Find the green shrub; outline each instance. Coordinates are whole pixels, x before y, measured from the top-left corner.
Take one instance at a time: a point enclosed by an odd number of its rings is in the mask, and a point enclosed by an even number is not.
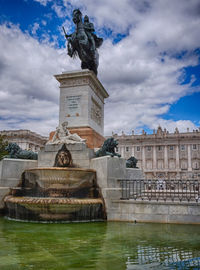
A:
[[[6,150],[7,149],[5,149],[8,144],[8,143],[5,136],[0,135],[0,159],[1,161],[4,157],[5,156],[9,154]]]

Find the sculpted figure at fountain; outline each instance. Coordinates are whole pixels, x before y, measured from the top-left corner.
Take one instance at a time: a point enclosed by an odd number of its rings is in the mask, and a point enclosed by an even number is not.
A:
[[[113,156],[121,157],[121,155],[115,152],[115,149],[118,145],[118,141],[116,140],[112,137],[104,141],[104,142],[100,149],[96,152],[95,153],[96,157],[107,156],[108,156],[115,157]]]
[[[69,144],[74,144],[80,142],[85,142],[85,139],[82,139],[79,135],[75,133],[76,134],[71,134],[69,130],[67,128],[68,124],[67,120],[66,122],[64,122],[56,128],[55,134],[53,135],[52,139],[47,142],[47,144],[64,144],[62,143]]]
[[[138,160],[133,156],[131,156],[126,162],[126,168],[138,168],[137,165]]]
[[[9,158],[20,159],[24,159],[37,160],[38,158],[38,154],[30,150],[22,150],[19,146],[18,144],[14,143],[9,143],[7,147],[6,146],[5,150],[8,151],[9,155],[4,156],[4,158]]]

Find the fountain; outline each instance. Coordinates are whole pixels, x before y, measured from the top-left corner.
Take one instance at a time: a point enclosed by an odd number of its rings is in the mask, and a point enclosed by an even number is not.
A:
[[[96,181],[96,170],[85,168],[79,168],[73,164],[72,155],[67,147],[71,147],[71,149],[77,149],[81,145],[85,145],[84,141],[76,134],[70,134],[65,123],[57,129],[54,137],[47,143],[47,149],[49,144],[60,148],[57,153],[54,153],[55,156],[54,167],[38,167],[31,169],[27,169],[23,172],[19,186],[11,189],[11,194],[4,199],[6,205],[7,217],[17,220],[58,222],[93,221],[103,220],[105,217],[104,205],[102,197]]]
[[[7,196],[5,200],[7,211],[7,217],[18,220],[39,221],[98,221],[104,219],[103,202],[101,198],[99,190],[96,183],[96,173],[93,169],[70,168],[37,168],[25,170],[22,176],[21,187],[15,188],[12,189],[12,195]]]
[[[59,124],[55,132],[51,132],[49,140],[43,149],[38,154],[38,167],[27,169],[22,173],[21,181],[18,187],[12,188],[10,194],[4,198],[6,215],[10,219],[31,221],[48,222],[62,222],[97,221],[106,219],[104,202],[100,189],[97,184],[96,171],[90,168],[90,160],[95,157],[94,149],[100,147],[104,139],[103,135],[104,105],[104,99],[108,97],[108,94],[98,79],[92,71],[85,70],[83,71],[65,72],[55,76],[60,83],[60,101]]]

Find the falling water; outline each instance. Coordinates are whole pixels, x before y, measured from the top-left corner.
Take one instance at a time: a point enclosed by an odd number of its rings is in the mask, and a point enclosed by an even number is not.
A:
[[[7,215],[8,218],[17,220],[36,221],[42,222],[46,221],[53,222],[67,222],[90,221],[99,221],[105,219],[103,200],[101,197],[96,181],[96,173],[94,170],[73,168],[38,168],[25,171],[22,176],[22,181],[20,187],[12,189],[12,195],[7,196],[5,200]]]

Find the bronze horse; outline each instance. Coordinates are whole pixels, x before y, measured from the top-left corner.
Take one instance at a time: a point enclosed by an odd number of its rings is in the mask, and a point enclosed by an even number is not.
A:
[[[75,23],[76,27],[76,31],[68,36],[65,31],[65,36],[68,40],[68,46],[67,44],[68,51],[68,55],[71,57],[75,57],[78,55],[81,61],[81,67],[82,69],[86,69],[93,70],[96,75],[97,75],[98,62],[99,57],[98,53],[97,48],[99,48],[103,42],[103,38],[99,38],[92,32],[94,32],[94,28],[93,24],[89,22],[89,20],[87,16],[85,16],[83,24],[82,18],[82,14],[80,10],[76,8],[73,12],[73,22]]]

